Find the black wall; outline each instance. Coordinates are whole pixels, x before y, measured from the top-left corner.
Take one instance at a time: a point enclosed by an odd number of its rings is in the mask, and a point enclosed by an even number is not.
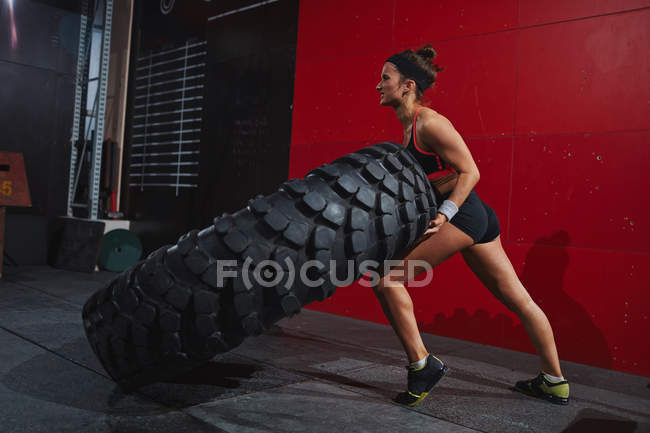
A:
[[[284,0],[243,13],[224,17],[208,23],[208,73],[201,168],[202,212],[203,223],[207,223],[218,213],[236,211],[246,205],[249,199],[258,194],[268,194],[276,191],[280,183],[286,180],[288,175],[295,65],[298,1]]]
[[[126,168],[123,178],[122,190],[127,216],[134,221],[131,227],[141,236],[146,252],[177,240],[179,235],[193,228],[201,228],[211,224],[213,216],[238,210],[254,195],[274,192],[288,174],[298,15],[298,0],[283,0],[209,21],[208,17],[255,3],[254,1],[206,2],[188,0],[177,4],[169,15],[161,15],[156,4],[140,2],[140,16],[135,33],[134,51],[142,53],[181,43],[191,39],[207,40],[207,62],[200,150],[200,166],[199,189],[183,189],[177,197],[172,190],[140,190],[126,187],[124,182],[128,177],[128,147],[125,157]]]
[[[47,255],[47,230],[48,218],[66,213],[71,128],[74,103],[74,78],[80,19],[78,2],[21,0],[14,2],[14,12],[17,35],[17,46],[12,47],[10,36],[11,25],[8,4],[4,1],[0,2],[0,124],[2,132],[0,139],[0,150],[20,152],[24,155],[33,208],[8,208],[5,251],[20,264],[45,264]]]

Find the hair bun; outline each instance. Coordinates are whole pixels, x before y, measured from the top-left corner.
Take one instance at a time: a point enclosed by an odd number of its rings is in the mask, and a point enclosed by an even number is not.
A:
[[[430,45],[426,45],[416,51],[415,54],[426,62],[435,73],[443,70],[443,68],[436,64],[433,64],[433,61],[437,55],[435,49]],[[434,76],[434,82],[435,80],[435,74]]]
[[[431,45],[427,45],[417,50],[416,54],[430,62],[431,61],[435,58],[437,54],[433,47]]]

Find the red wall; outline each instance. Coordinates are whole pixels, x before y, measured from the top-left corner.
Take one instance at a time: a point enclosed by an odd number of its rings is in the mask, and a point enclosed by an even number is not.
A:
[[[647,193],[650,165],[650,78],[649,73],[650,10],[648,1],[582,0],[578,1],[518,0],[437,2],[430,0],[301,0],[300,9],[290,177],[303,177],[310,169],[380,140],[401,141],[401,127],[392,109],[380,106],[376,87],[383,62],[391,53],[429,42],[438,50],[437,63],[445,67],[428,96],[431,106],[449,118],[467,142],[482,174],[476,191],[494,208],[500,219],[504,246],[525,286],[550,318],[563,359],[650,377],[650,319],[650,201]],[[533,353],[519,320],[489,294],[457,255],[434,270],[434,279],[428,287],[410,289],[421,331]],[[387,324],[372,291],[355,284],[338,290],[336,296],[309,308]]]

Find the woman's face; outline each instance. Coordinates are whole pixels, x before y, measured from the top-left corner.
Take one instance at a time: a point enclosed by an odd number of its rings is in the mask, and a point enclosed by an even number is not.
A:
[[[381,79],[376,88],[380,93],[380,105],[395,106],[401,103],[404,93],[404,84],[401,80],[401,75],[393,63],[386,62],[383,67],[381,73]]]

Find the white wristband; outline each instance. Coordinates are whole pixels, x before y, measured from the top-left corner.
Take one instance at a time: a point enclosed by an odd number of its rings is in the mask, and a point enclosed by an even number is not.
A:
[[[458,211],[458,208],[454,202],[449,200],[445,200],[438,209],[437,212],[442,214],[446,216],[448,221],[450,221],[455,215]]]

